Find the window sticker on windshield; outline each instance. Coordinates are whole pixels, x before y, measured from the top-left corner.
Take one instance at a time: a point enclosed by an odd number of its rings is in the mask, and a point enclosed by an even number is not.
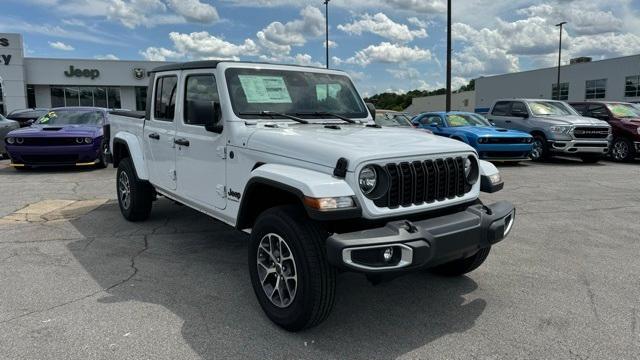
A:
[[[342,87],[340,84],[317,84],[316,87],[317,100],[320,101],[326,100],[328,96],[329,97],[336,98]]]
[[[467,120],[463,117],[458,115],[449,115],[447,118],[448,121],[450,126],[456,127],[457,126],[464,126],[468,125],[468,124]]]
[[[283,77],[271,76],[247,75],[238,75],[242,87],[246,96],[248,103],[292,103],[292,101]]]

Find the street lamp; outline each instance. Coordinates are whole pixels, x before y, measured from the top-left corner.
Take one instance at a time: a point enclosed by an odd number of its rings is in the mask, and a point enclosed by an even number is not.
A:
[[[328,9],[328,5],[330,1],[331,0],[324,0],[325,8],[325,17],[326,37],[325,45],[326,51],[326,68],[329,69],[329,24],[328,15],[329,17]]]
[[[447,112],[451,111],[451,56],[452,52],[451,31],[451,15],[452,11],[451,6],[451,0],[448,0],[447,15],[447,41],[446,78],[446,110]]]
[[[556,100],[560,100],[561,96],[560,95],[560,85],[561,67],[561,63],[562,41],[562,34],[563,26],[568,22],[564,21],[556,25],[556,27],[559,27],[559,47],[558,60],[557,77],[557,81],[556,86],[557,96]],[[553,93],[552,96],[553,98]]]

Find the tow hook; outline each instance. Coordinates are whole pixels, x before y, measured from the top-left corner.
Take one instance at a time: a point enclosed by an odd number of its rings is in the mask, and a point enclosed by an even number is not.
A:
[[[399,226],[399,228],[401,228],[410,233],[414,233],[418,232],[418,228],[409,221],[407,220],[405,220],[402,225]]]

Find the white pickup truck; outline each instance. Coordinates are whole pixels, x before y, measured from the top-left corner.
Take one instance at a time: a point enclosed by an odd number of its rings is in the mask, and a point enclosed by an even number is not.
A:
[[[270,320],[291,332],[314,326],[326,319],[334,304],[336,277],[340,271],[361,272],[374,281],[408,271],[428,269],[442,275],[460,275],[474,270],[484,262],[492,246],[506,237],[514,224],[515,208],[507,201],[484,206],[478,199],[480,191],[495,192],[504,186],[496,167],[478,159],[477,153],[466,144],[409,128],[382,128],[373,123],[371,113],[376,111],[362,101],[347,73],[308,67],[221,61],[202,61],[162,66],[149,73],[150,79],[146,113],[114,112],[110,114],[110,160],[117,169],[117,194],[122,215],[131,222],[149,218],[153,202],[159,194],[251,234],[248,253],[250,278],[258,301]]]

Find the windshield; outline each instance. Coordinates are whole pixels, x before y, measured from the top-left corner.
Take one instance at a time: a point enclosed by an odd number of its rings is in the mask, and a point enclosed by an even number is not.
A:
[[[264,118],[258,114],[264,111],[306,117],[315,117],[319,113],[331,113],[350,118],[365,118],[369,115],[365,106],[348,77],[341,75],[309,72],[300,70],[295,71],[287,70],[230,68],[226,72],[227,84],[234,112],[238,116],[242,118]]]
[[[447,122],[450,127],[477,126],[492,126],[488,122],[481,117],[475,116],[475,114],[451,114],[447,116]]]
[[[528,102],[530,108],[533,114],[541,116],[555,115],[558,116],[572,115],[576,115],[578,114],[571,110],[568,106],[561,102],[553,101],[537,101],[533,102]]]
[[[51,111],[39,118],[36,124],[45,125],[102,125],[103,123],[104,117],[102,112],[93,110],[61,110],[57,111]]]
[[[375,121],[377,125],[385,127],[412,127],[411,120],[406,114],[400,113],[380,112],[376,114]]]
[[[607,107],[616,118],[636,118],[640,117],[640,111],[631,105],[627,104],[617,103],[619,104],[606,104]]]

